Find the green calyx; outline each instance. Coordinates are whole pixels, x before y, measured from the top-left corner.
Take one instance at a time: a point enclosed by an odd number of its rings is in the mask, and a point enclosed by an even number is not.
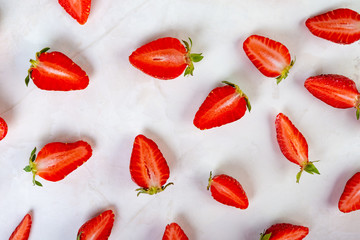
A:
[[[239,93],[241,97],[244,97],[247,107],[247,108],[250,113],[251,109],[251,105],[249,99],[245,93],[235,84],[227,81],[223,81],[221,82],[235,88],[237,90],[235,91]]]
[[[38,59],[41,54],[47,52],[50,48],[47,47],[43,49],[36,53],[36,60],[30,59],[31,66],[30,67],[28,71],[28,75],[26,76],[25,81],[26,86],[28,86],[31,76],[32,69],[36,67],[38,63]]]
[[[32,181],[34,186],[36,185],[42,187],[42,184],[39,182],[35,180],[35,177],[37,172],[35,160],[36,158],[36,146],[31,153],[29,160],[29,165],[27,165],[24,169],[24,171],[28,172],[32,172],[33,176]]]
[[[358,97],[357,95],[355,103],[356,113],[356,117],[358,121],[360,117],[360,94],[358,94]]]
[[[138,191],[137,196],[138,196],[142,193],[152,195],[156,194],[165,190],[169,185],[173,185],[173,183],[171,182],[169,183],[164,186],[159,187],[161,188],[157,187],[151,187],[147,189],[143,188],[139,188],[135,190]]]
[[[261,240],[269,240],[272,234],[273,233],[269,233],[267,234],[263,233],[259,235],[261,236],[260,239]]]
[[[290,65],[286,67],[282,70],[281,75],[276,78],[276,81],[278,85],[283,79],[285,79],[287,77],[290,70],[293,66],[295,63],[296,59],[295,59],[291,61]]]
[[[77,236],[77,240],[80,240],[82,233],[81,231]]]
[[[210,176],[209,176],[207,190],[209,190],[211,186],[212,180],[212,171],[210,171]]]
[[[296,176],[296,181],[298,184],[303,171],[307,172],[311,174],[319,174],[320,176],[320,173],[313,163],[313,162],[308,162],[305,166],[301,167],[301,169]],[[318,162],[319,161],[314,161],[314,162]]]
[[[182,42],[183,42],[187,51],[186,61],[188,65],[186,69],[185,68],[184,76],[190,75],[193,76],[194,66],[193,62],[200,62],[203,58],[202,53],[198,54],[199,53],[191,53],[192,43],[192,41],[190,37],[189,40],[189,44],[188,42],[183,40]]]

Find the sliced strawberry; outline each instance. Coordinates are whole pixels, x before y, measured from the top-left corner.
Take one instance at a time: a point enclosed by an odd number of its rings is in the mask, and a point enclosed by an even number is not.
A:
[[[181,228],[177,223],[170,223],[172,224],[168,224],[166,227],[162,240],[188,240],[188,238],[184,232]]]
[[[358,172],[352,176],[347,182],[345,186],[344,190],[340,198],[338,205],[339,210],[342,212],[346,213],[354,211],[360,209],[360,172]]]
[[[245,192],[239,182],[235,179],[227,175],[223,174],[212,177],[212,172],[210,172],[209,182],[207,187],[208,191],[210,189],[212,195],[215,200],[226,205],[232,206],[237,208],[244,209],[248,208],[249,202]]]
[[[279,83],[288,76],[289,71],[294,64],[292,60],[288,49],[281,43],[265,37],[257,35],[252,35],[246,39],[243,44],[243,48],[246,54],[250,60],[262,74],[268,77],[276,78],[278,83]]]
[[[62,91],[79,90],[85,89],[89,83],[89,78],[85,72],[69,58],[65,55],[59,52],[47,52],[50,48],[45,48],[36,54],[36,60],[31,59],[30,62],[32,65],[28,71],[28,75],[25,80],[26,85],[28,85],[30,78],[31,78],[36,86],[41,89],[44,90]]]
[[[6,123],[4,119],[0,117],[0,140],[2,140],[7,135],[8,129],[7,123]]]
[[[43,186],[39,182],[35,180],[35,176],[37,175],[49,181],[53,181],[55,182],[63,179],[70,173],[87,161],[92,155],[92,149],[90,145],[86,142],[82,141],[78,141],[73,143],[67,143],[55,142],[47,144],[42,148],[36,158],[36,147],[32,152],[29,161],[29,165],[24,168],[25,171],[33,173],[33,181],[34,185]]]
[[[224,81],[222,82],[228,85],[222,87],[218,87],[212,90],[202,104],[197,112],[193,121],[194,125],[201,130],[208,129],[221,126],[225,124],[233,122],[241,118],[245,113],[247,107],[250,113],[251,106],[248,98],[240,89],[237,85]]]
[[[360,14],[350,9],[336,9],[331,11],[321,14],[311,18],[307,19],[306,24],[311,33],[318,37],[337,43],[344,44],[350,44],[360,39]]]
[[[162,191],[169,185],[174,183],[170,183],[166,184],[170,174],[169,168],[166,161],[155,142],[148,138],[143,135],[138,135],[135,139],[131,156],[130,163],[130,172],[132,179],[136,184],[141,187],[135,190],[138,191],[138,195],[142,193],[146,193],[152,195]]]
[[[90,13],[91,4],[91,0],[58,0],[59,4],[64,8],[66,12],[74,18],[79,23],[83,25],[87,22],[88,17]]]
[[[77,240],[106,240],[108,239],[110,235],[112,230],[115,217],[115,215],[113,211],[112,210],[108,210],[103,212],[99,215],[91,219],[85,223],[81,226],[78,232]]]
[[[10,237],[9,240],[28,240],[30,233],[32,222],[31,215],[29,214],[27,214],[16,228]]]
[[[300,166],[301,169],[296,178],[298,183],[300,179],[302,172],[305,171],[311,174],[320,174],[316,167],[314,166],[313,162],[309,162],[308,157],[308,145],[305,138],[301,133],[292,123],[286,115],[279,113],[276,118],[275,125],[276,125],[277,141],[279,145],[281,151],[286,158],[290,161]]]
[[[286,223],[278,223],[280,224],[275,224],[273,225],[264,232],[266,233],[261,234],[261,236],[260,240],[301,240],[305,238],[308,234],[309,233],[309,229],[307,227],[294,225]]]
[[[354,107],[357,109],[356,114],[358,120],[360,113],[360,94],[357,89],[354,81],[346,77],[341,75],[331,74],[321,75],[311,77],[306,80],[304,84],[305,87],[312,95],[333,107],[338,108],[350,108]]]
[[[161,38],[146,44],[136,50],[129,56],[129,60],[132,65],[150,76],[164,80],[174,79],[179,76],[185,71],[184,76],[193,75],[194,67],[193,62],[200,62],[204,57],[199,54],[195,54],[191,53],[192,41],[189,37],[190,44],[184,40],[185,47],[177,38],[165,37],[167,38]]]

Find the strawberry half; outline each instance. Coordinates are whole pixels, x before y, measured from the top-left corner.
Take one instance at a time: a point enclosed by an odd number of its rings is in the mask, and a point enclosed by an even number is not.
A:
[[[354,81],[346,77],[341,75],[331,74],[321,75],[311,77],[306,80],[304,84],[305,88],[314,96],[319,99],[331,106],[338,108],[356,108],[356,113],[357,119],[359,119],[360,113],[360,94],[357,89]]]
[[[177,223],[171,223],[166,226],[164,234],[162,240],[188,240],[188,238],[185,233]]]
[[[27,214],[16,228],[10,237],[9,240],[28,240],[30,233],[32,222],[31,215],[29,214]]]
[[[82,225],[78,231],[77,240],[107,240],[109,237],[111,233],[115,217],[115,215],[112,210],[108,210],[103,212],[99,215],[91,219]]]
[[[79,90],[85,89],[89,83],[89,78],[84,70],[83,70],[76,64],[72,60],[62,53],[58,52],[47,52],[50,48],[45,48],[36,53],[36,60],[31,59],[30,62],[32,64],[28,71],[28,75],[25,80],[27,87],[31,77],[36,86],[41,89],[44,90],[62,91]]]
[[[90,14],[91,0],[58,0],[59,4],[63,7],[68,14],[72,16],[75,20],[82,25],[86,23],[89,15]]]
[[[246,39],[243,44],[243,48],[246,54],[250,60],[262,74],[268,77],[277,78],[277,84],[279,84],[283,78],[284,80],[288,75],[289,71],[294,64],[295,61],[291,59],[290,53],[286,46],[278,42],[263,36],[256,35],[252,35]]]
[[[261,234],[261,236],[260,240],[301,240],[305,238],[308,234],[309,233],[309,229],[307,227],[294,225],[286,223],[278,223],[280,224],[275,224],[273,225],[264,232],[266,233]]]
[[[7,123],[6,123],[4,119],[0,117],[0,140],[2,140],[7,135],[8,129]]]
[[[251,106],[248,97],[242,92],[238,86],[232,83],[225,81],[222,82],[228,85],[222,87],[218,87],[212,90],[206,98],[200,107],[195,116],[193,123],[196,127],[202,130],[221,126],[225,124],[233,122],[241,118],[245,113],[246,109],[251,110]]]
[[[36,175],[41,177],[46,180],[55,182],[63,179],[70,173],[87,161],[92,155],[92,149],[90,145],[86,142],[82,141],[78,141],[73,143],[67,143],[55,142],[47,144],[40,150],[36,157],[36,147],[31,153],[29,161],[29,165],[23,169],[27,172],[32,172],[33,176],[33,184],[35,185],[42,186],[42,184],[34,179]]]
[[[340,211],[346,213],[354,211],[360,209],[360,172],[358,172],[352,176],[347,182],[345,186],[344,190],[339,200],[338,207]]]
[[[336,43],[345,44],[350,44],[360,39],[360,14],[350,9],[344,9],[336,9],[313,17],[308,19],[305,24],[312,34],[316,36]]]
[[[320,174],[316,167],[314,166],[313,162],[309,162],[308,157],[308,145],[305,138],[301,133],[292,123],[286,115],[279,113],[276,118],[275,125],[276,126],[277,140],[281,151],[286,158],[290,161],[300,166],[301,170],[296,177],[296,182],[298,183],[300,179],[302,172],[305,171],[311,174]]]
[[[211,189],[210,190],[212,195],[215,200],[226,205],[232,206],[237,208],[244,209],[248,208],[249,202],[247,196],[240,183],[235,179],[227,175],[223,174],[212,177],[212,172],[210,172],[210,176],[208,182],[207,190]]]
[[[147,74],[153,77],[164,80],[174,79],[179,76],[185,71],[184,76],[193,75],[194,67],[193,62],[200,62],[204,57],[199,54],[191,53],[192,41],[189,37],[189,43],[183,40],[184,46],[177,38],[165,37],[153,41],[142,46],[136,50],[129,56],[129,60],[132,65]]]
[[[155,142],[148,138],[143,135],[138,135],[135,139],[131,156],[130,163],[130,172],[132,179],[136,184],[141,187],[135,190],[138,191],[138,195],[142,193],[146,193],[152,195],[162,191],[168,186],[174,183],[170,183],[166,184],[170,174],[169,168],[166,161]]]

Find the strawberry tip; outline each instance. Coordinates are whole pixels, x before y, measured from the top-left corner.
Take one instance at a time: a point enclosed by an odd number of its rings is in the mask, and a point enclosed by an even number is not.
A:
[[[165,185],[166,186],[156,187],[151,187],[147,189],[145,188],[139,188],[134,191],[138,191],[137,196],[138,196],[142,193],[152,195],[156,194],[165,190],[169,185],[173,185],[174,183],[171,182]]]

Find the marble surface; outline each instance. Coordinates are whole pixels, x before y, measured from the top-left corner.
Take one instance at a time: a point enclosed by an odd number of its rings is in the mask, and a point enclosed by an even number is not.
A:
[[[84,222],[109,207],[116,212],[116,219],[110,239],[151,240],[161,239],[166,225],[176,220],[191,240],[247,240],[258,239],[261,232],[274,223],[283,222],[308,226],[311,231],[306,239],[327,240],[359,240],[360,211],[344,214],[337,209],[337,203],[346,182],[354,173],[360,170],[360,122],[355,119],[355,109],[343,110],[333,108],[314,98],[302,85],[307,77],[323,73],[336,73],[352,78],[360,88],[360,42],[345,47],[313,36],[303,24],[308,17],[336,8],[345,7],[360,11],[360,1],[320,0],[315,1],[255,0],[119,0],[107,1],[93,0],[88,22],[82,27],[66,13],[57,2],[44,0],[18,1],[0,0],[0,114],[8,123],[9,133],[0,143],[0,233],[1,239],[7,239],[26,213],[31,211],[34,218],[30,240],[65,240],[76,239],[77,231]],[[131,66],[127,58],[136,48],[152,40],[166,36],[193,40],[193,52],[203,52],[204,59],[195,65],[194,77],[182,77],[169,81],[154,79]],[[71,142],[81,139],[88,141],[93,147],[93,155],[88,162],[59,182],[54,183],[37,178],[44,184],[43,188],[33,186],[30,174],[23,171],[31,151],[35,146],[39,149],[47,143],[55,141]],[[24,81],[32,57],[44,47],[63,52],[83,68],[90,76],[90,84],[84,91],[66,92],[47,92],[38,89],[32,82],[26,87]],[[191,124],[195,113],[207,94],[223,80],[233,81],[249,96],[253,110],[237,122],[201,132]],[[134,137],[141,133],[154,140],[166,158],[170,168],[170,181],[175,183],[163,192],[153,196],[136,196],[136,184],[130,179],[129,162]],[[279,84],[261,74],[247,58],[242,49],[242,42],[252,34],[260,34],[281,42],[288,47],[296,62],[288,77]],[[321,160],[316,165],[322,175],[315,176],[304,173],[299,185],[294,180],[299,169],[282,155],[276,141],[274,121],[279,112],[286,114],[308,140],[310,161]],[[248,196],[250,204],[248,209],[241,210],[223,205],[213,200],[206,188],[210,171],[231,175],[241,183]]]

